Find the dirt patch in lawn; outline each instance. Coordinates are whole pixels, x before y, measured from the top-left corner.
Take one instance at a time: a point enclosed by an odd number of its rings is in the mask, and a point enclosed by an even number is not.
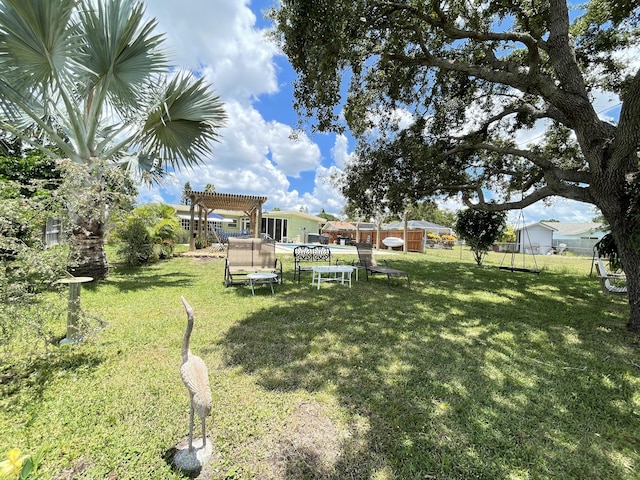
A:
[[[270,453],[260,460],[254,459],[261,464],[252,466],[257,473],[256,478],[262,480],[293,480],[303,479],[326,480],[343,478],[348,471],[347,479],[363,467],[359,460],[354,463],[354,450],[360,450],[362,438],[356,429],[341,425],[330,418],[319,403],[306,402],[298,405],[286,420],[282,429],[266,441],[268,448],[263,443],[259,448]],[[357,458],[362,458],[362,451],[358,451]],[[364,466],[365,472],[369,466]]]

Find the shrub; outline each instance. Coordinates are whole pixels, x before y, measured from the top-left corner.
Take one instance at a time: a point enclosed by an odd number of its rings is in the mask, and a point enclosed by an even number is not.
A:
[[[10,355],[10,346],[34,352],[47,343],[51,332],[47,331],[48,320],[60,314],[60,310],[51,301],[42,299],[42,294],[51,290],[56,281],[67,276],[66,269],[69,248],[62,246],[45,249],[42,240],[42,227],[52,207],[51,198],[44,196],[23,197],[15,196],[16,192],[24,192],[27,186],[10,181],[2,181],[0,185],[0,233],[0,344]]]
[[[156,205],[146,205],[136,208],[119,222],[113,232],[113,237],[121,242],[116,251],[121,261],[130,266],[137,266],[153,262],[173,256],[175,242],[184,232],[177,219],[174,210],[169,205],[160,204]]]

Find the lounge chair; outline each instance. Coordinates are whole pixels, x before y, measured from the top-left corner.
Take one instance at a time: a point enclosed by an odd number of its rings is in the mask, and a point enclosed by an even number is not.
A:
[[[278,283],[282,283],[282,264],[280,259],[276,258],[275,249],[275,241],[256,238],[240,238],[228,237],[228,243],[227,256],[225,265],[224,280],[225,286],[244,284],[250,284],[249,280],[246,276],[252,273],[273,273],[277,275],[276,280]]]
[[[369,280],[369,275],[380,274],[386,275],[388,286],[391,285],[390,281],[391,277],[406,277],[409,287],[410,285],[410,280],[409,275],[407,272],[391,268],[389,268],[386,260],[383,260],[385,266],[379,266],[376,261],[375,257],[373,255],[371,244],[365,243],[355,243],[359,259],[359,266],[365,269],[367,281]]]
[[[623,295],[627,294],[627,289],[626,285],[621,285],[613,282],[620,282],[626,278],[624,274],[609,274],[601,257],[597,257],[596,270],[597,271],[603,293],[610,295],[612,294],[617,295]]]

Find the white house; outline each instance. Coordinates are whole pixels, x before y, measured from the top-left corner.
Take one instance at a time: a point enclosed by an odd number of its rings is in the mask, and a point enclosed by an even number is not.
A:
[[[543,221],[528,225],[516,230],[518,251],[533,254],[546,254],[556,250],[561,245],[565,245],[566,249],[574,253],[588,255],[592,253],[593,245],[607,233],[602,229],[603,223],[572,223]]]

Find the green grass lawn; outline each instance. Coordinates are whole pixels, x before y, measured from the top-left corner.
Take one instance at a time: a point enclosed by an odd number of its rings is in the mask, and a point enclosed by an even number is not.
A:
[[[172,449],[188,432],[188,395],[179,377],[180,347],[187,318],[179,297],[183,294],[195,309],[196,323],[190,348],[207,362],[214,401],[208,432],[215,446],[209,478],[260,479],[637,479],[640,463],[640,339],[625,329],[629,309],[625,298],[603,296],[596,279],[589,276],[591,260],[577,257],[536,257],[541,275],[507,272],[494,268],[505,261],[503,254],[490,253],[483,268],[475,267],[469,251],[456,249],[387,257],[393,266],[411,273],[411,289],[397,279],[389,289],[383,276],[354,283],[353,288],[324,283],[319,291],[310,286],[310,275],[299,284],[292,283],[292,256],[283,254],[286,281],[272,296],[268,287],[258,286],[254,297],[248,287],[223,287],[223,259],[179,258],[139,270],[114,269],[108,281],[82,290],[82,308],[109,324],[86,341],[73,346],[54,347],[46,358],[25,362],[20,357],[1,367],[0,452],[16,447],[29,454],[42,449],[44,478],[174,479],[185,477],[171,468]],[[65,330],[63,316],[56,327],[61,339]]]

